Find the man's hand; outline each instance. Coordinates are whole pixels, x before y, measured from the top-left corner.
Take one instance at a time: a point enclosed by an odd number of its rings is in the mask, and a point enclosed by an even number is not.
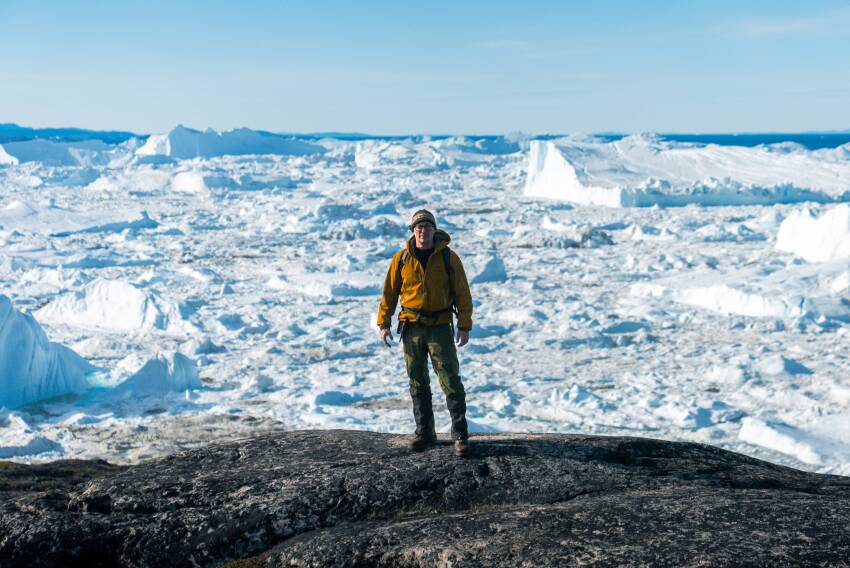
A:
[[[389,328],[381,328],[381,338],[385,345],[389,348],[392,346],[389,342],[394,340],[391,332]]]
[[[468,343],[469,339],[469,331],[465,330],[458,330],[457,337],[457,346],[462,347]]]

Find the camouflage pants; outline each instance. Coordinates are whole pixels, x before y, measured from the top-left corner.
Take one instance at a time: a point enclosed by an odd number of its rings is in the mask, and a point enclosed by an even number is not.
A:
[[[466,439],[468,435],[466,417],[465,391],[459,372],[459,363],[453,335],[453,327],[449,324],[435,326],[415,325],[408,325],[404,331],[402,339],[411,395],[414,402],[414,412],[419,426],[419,412],[430,415],[431,401],[430,379],[428,367],[429,355],[440,385],[446,397],[447,406],[452,418],[452,433],[454,438]],[[421,404],[428,407],[416,407]]]

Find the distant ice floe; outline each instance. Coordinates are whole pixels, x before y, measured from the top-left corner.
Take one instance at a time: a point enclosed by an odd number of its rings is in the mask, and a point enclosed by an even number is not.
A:
[[[91,140],[71,142],[57,142],[41,139],[5,143],[0,151],[0,163],[17,163],[37,162],[49,166],[82,166],[105,165],[111,160],[114,147],[99,140]],[[15,161],[10,162],[7,157],[4,161],[3,155],[12,157]]]
[[[819,466],[825,463],[826,456],[823,450],[835,445],[835,442],[818,436],[801,428],[779,422],[761,420],[756,418],[749,417],[742,419],[742,426],[739,432],[739,440],[779,452],[793,457],[804,463]]]
[[[418,144],[411,140],[396,141],[374,140],[366,140],[356,143],[354,151],[354,162],[357,167],[364,171],[374,172],[397,167],[413,168],[421,171],[429,169],[444,169],[449,167],[449,160],[439,152],[428,145]]]
[[[53,205],[37,206],[15,199],[0,210],[0,229],[42,234],[61,237],[79,233],[119,232],[127,229],[134,230],[155,228],[159,225],[150,218],[146,212],[132,209],[83,211],[61,208]]]
[[[723,314],[756,317],[769,317],[792,320],[806,319],[821,322],[831,321],[850,322],[850,301],[836,295],[835,290],[847,273],[847,264],[839,261],[823,265],[790,266],[783,269],[767,272],[760,269],[747,269],[728,274],[715,271],[673,277],[638,283],[631,286],[631,297],[666,300],[710,310]]]
[[[810,262],[818,262],[831,261],[850,257],[850,205],[842,204],[828,210],[816,218],[808,208],[792,213],[782,222],[777,237],[776,250],[794,253]]]
[[[264,154],[294,156],[325,153],[325,147],[288,137],[242,128],[224,132],[208,129],[202,132],[179,125],[168,133],[150,136],[145,144],[135,152],[137,157],[156,156],[164,156],[177,159],[208,158],[229,155],[260,155]]]
[[[87,284],[82,290],[63,294],[36,312],[38,318],[48,323],[68,325],[74,327],[130,332],[141,334],[155,330],[177,335],[183,335],[195,332],[196,328],[190,323],[182,318],[178,305],[162,300],[156,292],[136,287],[128,282],[120,280],[97,279]]]
[[[506,245],[513,248],[554,248],[558,249],[575,248],[593,248],[613,244],[613,240],[607,232],[596,228],[584,226],[571,226],[560,223],[545,215],[538,226],[526,225],[517,226]]]
[[[850,199],[850,162],[837,156],[834,151],[809,151],[803,148],[744,147],[688,144],[664,141],[649,135],[640,135],[609,142],[583,138],[531,142],[524,194],[529,197],[547,198],[587,205],[599,205],[613,207],[680,206],[689,204],[728,205],[790,203],[806,201],[827,202]]]
[[[262,189],[291,188],[295,186],[296,182],[292,177],[280,175],[256,177],[244,174],[240,176],[226,175],[212,171],[194,170],[178,171],[170,181],[170,189],[177,192],[207,196],[214,194],[225,194],[231,191],[254,191]]]
[[[327,299],[342,297],[352,297],[378,295],[382,292],[382,282],[376,281],[375,277],[365,273],[352,273],[347,274],[333,273],[308,273],[293,275],[276,275],[271,277],[266,284],[269,288],[286,292]]]
[[[89,387],[86,376],[97,369],[67,347],[50,342],[42,328],[32,316],[18,312],[6,296],[0,295],[0,407],[12,408],[59,396],[82,393]]]
[[[355,143],[353,150],[353,160],[356,167],[363,171],[375,173],[400,168],[410,168],[418,171],[439,170],[455,167],[475,166],[490,163],[519,152],[522,148],[521,142],[503,137],[480,138],[474,139],[460,136],[436,140],[419,141],[415,139],[397,140],[365,140]],[[338,155],[342,155],[343,147],[338,147],[333,151]]]

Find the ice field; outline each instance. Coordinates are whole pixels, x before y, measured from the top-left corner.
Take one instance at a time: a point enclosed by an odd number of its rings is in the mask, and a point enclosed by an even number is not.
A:
[[[471,431],[574,432],[699,441],[804,469],[850,475],[850,144],[812,151],[792,142],[751,147],[675,142],[647,134],[611,140],[589,136],[389,139],[287,138],[244,129],[225,133],[177,128],[169,133],[124,142],[31,140],[0,144],[0,458],[24,461],[95,457],[125,463],[273,429],[347,428],[410,433],[413,419],[400,347],[383,347],[375,323],[382,283],[391,257],[407,238],[406,220],[413,209],[430,208],[465,264],[476,306],[470,344],[460,350]],[[441,392],[434,386],[438,431],[450,429]]]

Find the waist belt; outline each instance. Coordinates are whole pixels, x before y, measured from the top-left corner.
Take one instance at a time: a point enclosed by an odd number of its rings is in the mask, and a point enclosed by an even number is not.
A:
[[[415,314],[415,322],[427,324],[427,320],[431,320],[432,324],[440,314],[448,313],[454,312],[451,306],[441,310],[433,311],[415,310],[402,306],[400,311]]]

